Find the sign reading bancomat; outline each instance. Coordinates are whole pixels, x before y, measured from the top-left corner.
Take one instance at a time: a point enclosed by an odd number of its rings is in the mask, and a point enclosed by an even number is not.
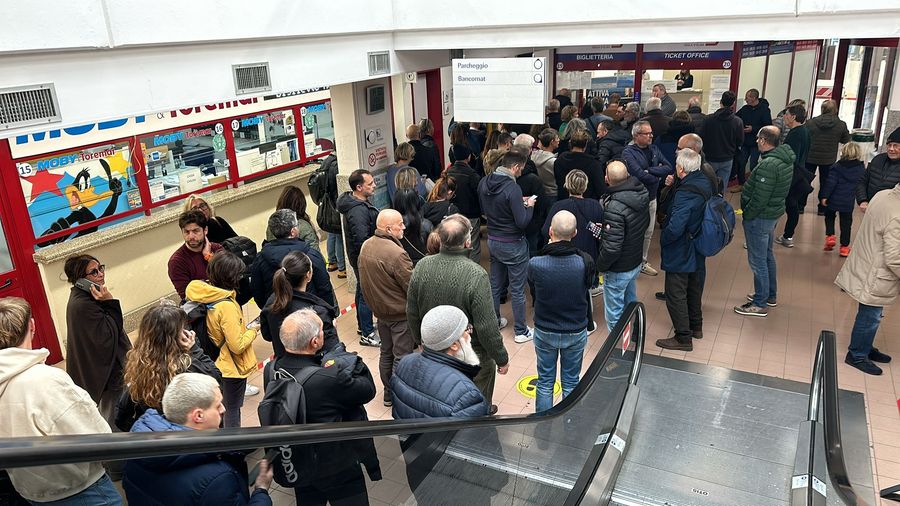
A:
[[[528,124],[542,124],[545,120],[545,81],[546,59],[541,57],[514,58],[452,59],[453,99],[453,114],[456,121],[517,123]]]

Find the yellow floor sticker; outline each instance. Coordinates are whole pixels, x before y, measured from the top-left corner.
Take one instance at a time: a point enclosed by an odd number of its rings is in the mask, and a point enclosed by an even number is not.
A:
[[[518,382],[516,387],[519,393],[528,398],[536,398],[537,375],[529,375],[521,378]],[[553,393],[554,397],[561,393],[561,384],[557,381],[555,381],[553,387]]]

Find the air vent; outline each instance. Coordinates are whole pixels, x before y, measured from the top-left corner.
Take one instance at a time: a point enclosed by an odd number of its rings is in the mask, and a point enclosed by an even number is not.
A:
[[[238,95],[268,91],[272,89],[269,72],[268,63],[265,62],[261,63],[232,65],[233,70],[235,87],[236,94]]]
[[[49,83],[46,84],[24,86],[0,89],[0,130],[4,130],[26,126],[46,124],[60,121],[61,117],[54,85]]]
[[[390,60],[388,51],[384,51],[380,52],[368,52],[369,75],[372,76],[390,74]]]

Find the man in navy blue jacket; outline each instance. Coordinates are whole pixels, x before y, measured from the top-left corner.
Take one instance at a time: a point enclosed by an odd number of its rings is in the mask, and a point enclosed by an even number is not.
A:
[[[235,505],[272,506],[268,492],[274,476],[266,460],[260,460],[260,472],[251,495],[248,490],[248,475],[243,452],[188,454],[130,460],[125,466],[123,486],[129,504],[134,506],[166,504],[171,505],[201,505],[212,506]],[[225,410],[218,384],[213,377],[196,373],[183,373],[174,377],[165,390],[162,401],[165,416],[153,409],[148,409],[133,425],[131,432],[159,432],[218,429],[221,417]]]
[[[528,147],[514,145],[502,158],[500,166],[490,175],[482,179],[478,187],[480,206],[487,219],[488,244],[490,252],[491,268],[490,276],[494,307],[501,329],[504,325],[500,317],[500,298],[506,291],[508,284],[511,297],[515,329],[515,342],[521,344],[533,339],[533,330],[525,324],[525,288],[529,254],[525,232],[532,218],[536,199],[531,196],[523,196],[521,188],[515,183],[529,159],[530,151]]]
[[[551,408],[553,404],[553,385],[556,379],[557,359],[559,355],[563,398],[567,396],[578,383],[589,327],[588,315],[591,302],[589,292],[594,276],[594,263],[590,256],[576,248],[571,241],[577,232],[577,221],[575,215],[563,209],[552,217],[549,233],[551,242],[530,260],[528,278],[534,285],[535,319],[534,342],[537,361],[536,411],[540,412]]]
[[[706,200],[718,191],[718,181],[712,181],[701,169],[701,156],[691,149],[681,149],[676,157],[676,176],[682,180],[675,194],[660,236],[662,262],[661,267],[666,272],[665,283],[665,293],[666,305],[675,330],[674,337],[657,340],[656,345],[662,348],[683,351],[693,351],[692,338],[702,338],[702,315],[701,306],[705,258],[696,251],[692,238],[699,234],[704,214]]]
[[[642,254],[642,265],[641,272],[647,275],[655,276],[659,273],[648,262],[648,250],[653,233],[657,206],[657,192],[659,184],[659,179],[673,173],[672,167],[653,142],[652,128],[649,122],[642,120],[635,123],[632,128],[632,134],[634,143],[626,147],[622,154],[629,174],[639,180],[644,184],[648,191],[650,202],[649,206],[650,222],[645,233]]]

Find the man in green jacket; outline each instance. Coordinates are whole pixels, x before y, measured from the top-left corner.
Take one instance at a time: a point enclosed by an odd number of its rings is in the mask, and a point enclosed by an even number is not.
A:
[[[747,316],[767,317],[767,307],[775,307],[777,290],[775,257],[773,251],[774,231],[777,220],[785,213],[785,201],[791,185],[795,160],[795,154],[789,145],[780,145],[780,130],[774,126],[766,126],[759,131],[756,140],[762,159],[745,184],[741,198],[741,205],[743,212],[743,224],[746,238],[749,264],[754,277],[754,292],[748,296],[748,303],[733,307],[736,313]]]
[[[499,330],[497,318],[495,314],[489,277],[484,268],[469,259],[468,252],[470,247],[472,230],[469,220],[458,213],[444,219],[437,229],[441,243],[440,254],[424,257],[414,268],[410,282],[407,297],[407,315],[409,327],[417,343],[421,343],[421,323],[425,314],[433,308],[442,305],[449,305],[462,309],[473,328],[471,335],[472,345],[480,361],[481,369],[473,380],[491,407],[491,414],[496,413],[496,406],[491,404],[496,374],[506,374],[509,366],[509,357]]]

